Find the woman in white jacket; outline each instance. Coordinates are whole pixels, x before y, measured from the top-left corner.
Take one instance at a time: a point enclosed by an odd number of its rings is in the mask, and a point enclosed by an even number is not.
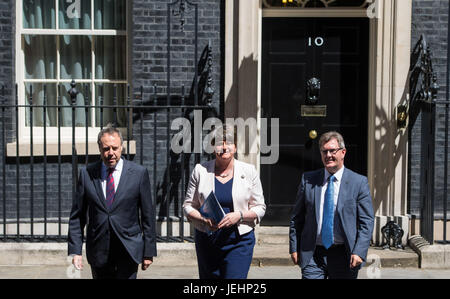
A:
[[[246,279],[253,255],[253,251],[255,243],[254,228],[261,220],[265,213],[266,206],[264,202],[262,187],[257,171],[253,165],[245,163],[234,158],[236,151],[234,128],[230,127],[220,127],[214,135],[215,153],[216,159],[196,165],[191,175],[183,206],[185,214],[195,227],[195,241],[200,279],[220,278],[233,279]],[[215,223],[210,219],[204,218],[199,211],[204,201],[213,190],[226,215],[219,223]]]

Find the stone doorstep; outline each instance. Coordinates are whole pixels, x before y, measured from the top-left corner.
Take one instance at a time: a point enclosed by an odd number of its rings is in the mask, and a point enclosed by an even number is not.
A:
[[[450,245],[429,244],[422,236],[418,235],[414,235],[409,238],[409,243],[411,247],[419,256],[419,267],[425,269],[450,269]]]
[[[67,244],[63,243],[0,243],[0,265],[71,265],[71,258],[67,256]],[[194,243],[157,243],[158,255],[153,261],[159,265],[172,266],[197,266],[195,247]],[[374,265],[377,267],[418,267],[418,255],[411,250],[384,250],[376,248],[369,248],[368,259],[366,266]],[[288,245],[271,244],[273,245],[255,245],[252,266],[293,266],[288,250]]]

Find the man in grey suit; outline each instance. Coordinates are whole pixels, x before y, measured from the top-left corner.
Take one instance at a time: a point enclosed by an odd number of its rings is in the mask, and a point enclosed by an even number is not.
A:
[[[133,279],[137,277],[138,264],[142,264],[141,270],[145,270],[152,264],[156,251],[155,213],[152,203],[149,175],[147,169],[130,161],[121,158],[123,138],[119,130],[109,125],[98,134],[98,142],[101,160],[81,170],[79,177],[76,196],[74,200],[69,222],[68,247],[68,253],[73,256],[73,263],[77,269],[82,269],[82,248],[84,236],[84,229],[87,224],[86,237],[86,252],[88,261],[91,266],[93,278],[98,279]]]
[[[296,204],[293,211],[290,223],[290,252],[293,262],[301,267],[302,278],[307,279],[356,279],[359,270],[366,258],[373,230],[374,216],[370,191],[367,178],[344,167],[344,159],[346,152],[345,144],[342,136],[336,132],[327,132],[321,136],[319,143],[322,160],[324,168],[314,171],[304,173],[298,190]]]

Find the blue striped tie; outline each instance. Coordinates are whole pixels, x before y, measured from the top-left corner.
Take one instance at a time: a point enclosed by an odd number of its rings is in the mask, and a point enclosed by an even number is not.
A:
[[[321,231],[322,241],[323,246],[327,249],[333,244],[333,233],[334,211],[334,184],[335,178],[333,174],[329,179],[328,186],[325,193],[324,203],[323,210],[322,227]]]
[[[106,182],[106,203],[108,207],[109,208],[112,204],[114,200],[115,192],[115,187],[113,174],[114,170],[114,168],[108,168],[107,171],[108,174]]]

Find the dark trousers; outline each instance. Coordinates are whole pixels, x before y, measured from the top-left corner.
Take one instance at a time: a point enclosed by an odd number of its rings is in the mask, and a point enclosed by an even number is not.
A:
[[[137,279],[138,264],[133,260],[120,240],[111,229],[109,256],[108,254],[108,263],[103,267],[91,267],[93,279]]]
[[[316,246],[315,252],[308,265],[302,269],[302,279],[356,279],[358,274],[359,267],[354,268],[350,268],[350,257],[344,245],[334,245],[327,250],[322,246]]]
[[[253,251],[255,243],[255,239],[253,230],[246,234],[240,236],[235,227],[230,229],[223,229],[210,236],[197,230],[195,232],[195,241],[198,265],[200,279],[246,279],[248,274],[253,255]]]

